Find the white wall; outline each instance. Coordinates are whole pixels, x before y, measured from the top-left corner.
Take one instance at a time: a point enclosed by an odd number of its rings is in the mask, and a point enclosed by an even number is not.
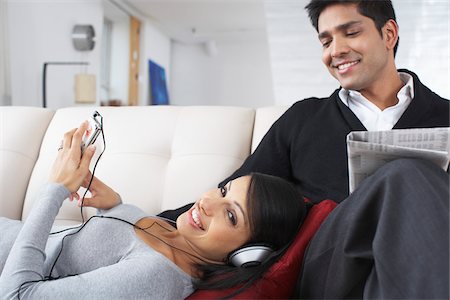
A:
[[[103,20],[103,5],[101,0],[8,0],[11,62],[11,92],[13,105],[42,106],[42,71],[44,62],[65,61],[88,61],[90,66],[47,66],[47,107],[54,108],[77,105],[74,101],[74,74],[87,72],[97,75],[97,101],[99,105],[101,40]],[[140,18],[142,22],[141,27],[141,42],[139,78],[139,105],[149,105],[149,89],[148,60],[152,59],[165,69],[171,103],[177,105],[234,105],[254,107],[273,104],[272,78],[270,69],[267,37],[263,35],[242,40],[226,40],[217,42],[218,56],[208,56],[202,45],[184,46],[174,42],[151,21]],[[93,51],[85,52],[76,51],[72,46],[71,33],[75,24],[92,24],[96,32],[96,45]],[[121,63],[114,63],[112,69],[110,97],[127,101],[128,67]],[[113,49],[111,54],[114,61],[128,62],[127,47]],[[126,25],[120,30],[115,30],[114,43],[129,45]]]
[[[273,98],[272,79],[270,67],[267,37],[263,34],[243,40],[237,39],[229,39],[216,42],[217,55],[209,55],[204,44],[190,44],[173,43],[172,60],[172,79],[170,87],[170,93],[171,103],[177,105],[227,105],[253,107],[273,105]]]
[[[324,97],[329,95],[339,86],[339,82],[332,78],[321,61],[322,50],[317,37],[317,33],[310,23],[304,8],[310,0],[265,0],[267,22],[274,86],[275,104],[286,105],[311,96]],[[449,0],[407,0],[393,1],[400,30],[400,44],[396,60],[397,68],[407,68],[419,75],[421,81],[443,97],[450,98],[449,36],[450,32],[449,19]]]
[[[0,0],[0,106],[5,105],[11,105],[10,78],[10,72],[9,47],[8,43],[9,37],[7,17],[7,6],[5,1]]]
[[[103,22],[103,7],[102,0],[8,0],[11,60],[12,105],[42,106],[42,73],[43,63],[50,61],[88,61],[90,66],[49,66],[47,70],[47,107],[54,108],[77,105],[74,101],[74,74],[86,72],[97,75],[97,101],[95,105],[99,104],[100,79],[99,78],[102,28]],[[139,87],[139,104],[148,105],[148,59],[152,59],[165,68],[168,78],[170,78],[170,66],[171,44],[170,38],[158,29],[149,21],[142,20]],[[123,47],[113,47],[111,55],[113,61],[112,68],[110,97],[120,99],[126,104],[128,97],[129,32],[129,24],[119,21],[116,25],[113,38],[115,43]],[[92,24],[96,32],[96,45],[93,51],[85,52],[76,51],[73,47],[71,37],[72,28],[76,24]]]
[[[102,6],[100,0],[50,0],[46,1],[36,0],[8,0],[10,39],[11,83],[12,105],[42,106],[42,71],[44,62],[65,61],[86,61],[90,63],[89,67],[71,66],[49,66],[47,72],[47,99],[48,107],[55,108],[74,105],[74,74],[86,72],[98,75],[100,48],[98,44],[101,36],[102,22]],[[71,34],[74,24],[90,24],[94,26],[97,39],[97,43],[93,51],[87,52],[80,52],[75,50],[72,44]]]
[[[166,35],[148,20],[141,23],[141,40],[139,80],[139,105],[150,105],[149,86],[149,67],[148,60],[150,59],[165,69],[167,84],[169,89],[171,77],[171,55],[172,47],[170,38]]]
[[[129,69],[129,39],[130,21],[128,16],[125,20],[117,21],[113,22],[111,55],[110,86],[109,95],[110,99],[120,100],[124,106],[128,103]]]
[[[272,68],[274,86],[275,102],[278,105],[288,105],[305,98],[314,96],[319,97],[324,97],[330,95],[340,84],[331,77],[321,60],[322,49],[318,41],[316,31],[310,24],[304,7],[310,0],[303,0],[294,1],[286,0],[266,0],[265,5],[271,64]]]
[[[308,0],[265,0],[268,36],[236,40],[226,39],[217,41],[217,56],[208,55],[203,45],[188,45],[175,42],[149,20],[142,20],[139,89],[139,105],[149,105],[148,58],[165,68],[171,104],[180,105],[234,105],[256,107],[276,104],[287,105],[307,97],[328,95],[340,84],[330,76],[320,60],[321,50],[315,31],[310,24],[304,8]],[[9,17],[8,22],[10,43],[11,91],[13,105],[42,106],[42,64],[47,61],[86,61],[90,63],[89,67],[71,66],[52,66],[48,68],[47,97],[48,107],[55,108],[74,105],[74,74],[86,72],[99,75],[100,49],[103,13],[101,0],[7,0]],[[406,0],[394,2],[400,27],[401,41],[396,65],[416,71],[424,83],[443,97],[450,98],[449,51],[449,2],[445,0]],[[72,28],[76,24],[92,24],[96,31],[96,46],[92,52],[79,52],[73,48],[71,37]],[[128,76],[122,78],[124,86],[128,86]],[[118,72],[123,75],[129,71],[127,67]],[[126,95],[125,88],[118,95]]]
[[[393,1],[397,19],[400,28],[399,31],[400,41],[396,61],[398,68],[407,68],[416,73],[419,77],[421,81],[439,95],[448,99],[450,99],[450,2],[447,0],[404,0],[400,1]]]

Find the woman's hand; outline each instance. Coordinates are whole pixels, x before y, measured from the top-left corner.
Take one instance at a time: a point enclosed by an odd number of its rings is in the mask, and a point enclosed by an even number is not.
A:
[[[82,157],[81,152],[81,140],[88,126],[88,122],[84,121],[79,128],[73,129],[65,134],[62,143],[62,149],[58,150],[58,155],[53,165],[49,181],[51,182],[63,184],[71,193],[75,193],[80,187],[86,177],[89,173],[89,165],[95,151],[95,146],[91,145],[84,152]]]
[[[112,208],[116,206],[121,203],[120,197],[115,191],[96,177],[94,176],[90,185],[89,190],[91,194],[90,198],[86,197],[83,201],[77,194],[72,195],[71,199],[76,198],[78,202],[78,206],[84,205],[84,207],[88,206],[93,207],[100,209],[106,210]],[[87,188],[92,176],[90,172],[85,178],[82,184],[83,187]]]

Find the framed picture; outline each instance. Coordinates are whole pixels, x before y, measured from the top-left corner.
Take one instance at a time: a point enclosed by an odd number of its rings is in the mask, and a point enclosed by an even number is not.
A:
[[[167,88],[165,72],[164,68],[159,65],[151,60],[149,60],[149,70],[150,104],[153,105],[169,105],[169,98]]]

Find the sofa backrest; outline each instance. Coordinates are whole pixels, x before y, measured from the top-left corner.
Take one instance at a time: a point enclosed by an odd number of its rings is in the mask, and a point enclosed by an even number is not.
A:
[[[198,199],[202,192],[215,187],[217,183],[238,167],[250,153],[255,111],[249,108],[227,107],[195,107],[154,106],[150,107],[100,107],[96,109],[103,115],[106,150],[98,164],[95,175],[111,186],[121,195],[124,202],[137,205],[150,214],[155,214],[165,209],[177,207]],[[41,150],[30,180],[24,205],[23,218],[27,216],[39,188],[48,178],[50,167],[57,153],[57,148],[64,132],[78,125],[92,114],[93,108],[73,107],[57,110],[43,138]],[[80,209],[70,202],[65,202],[57,218],[60,223],[78,222],[80,218]],[[100,137],[96,142],[99,151],[103,146]],[[95,212],[91,209],[86,209],[87,216]],[[95,156],[91,168],[96,160]]]
[[[19,152],[24,148],[31,153],[26,170],[12,174],[5,174],[9,168],[0,166],[0,183],[4,186],[15,186],[10,191],[15,202],[14,213],[7,212],[8,218],[25,219],[29,213],[41,186],[46,182],[64,132],[76,127],[91,115],[94,110],[98,110],[104,118],[104,129],[106,148],[96,168],[95,175],[120,193],[124,202],[134,204],[151,214],[156,214],[163,210],[179,207],[187,203],[196,201],[203,191],[213,188],[242,164],[245,159],[256,147],[262,137],[271,125],[288,108],[275,106],[255,109],[241,107],[197,106],[182,107],[172,106],[148,106],[144,107],[75,107],[59,109],[55,112],[42,109],[31,109],[30,123],[21,130],[19,137],[15,136],[13,152],[0,145],[0,153]],[[81,221],[80,210],[73,202],[65,201],[57,219],[56,223],[70,225]],[[19,118],[25,108],[14,107],[9,110],[0,107],[1,114],[7,114],[8,124],[14,123],[12,118]],[[91,165],[91,171],[103,145],[101,137],[96,142],[97,152]],[[95,209],[83,209],[86,218],[95,213]],[[1,126],[1,132],[6,131],[9,125]],[[0,215],[5,215],[5,209],[0,207]],[[12,161],[12,154],[8,154],[8,161]],[[23,165],[21,159],[16,165]]]
[[[288,108],[288,106],[270,106],[268,107],[256,108],[255,122],[254,125],[252,140],[251,152],[252,154],[264,136],[273,124]]]

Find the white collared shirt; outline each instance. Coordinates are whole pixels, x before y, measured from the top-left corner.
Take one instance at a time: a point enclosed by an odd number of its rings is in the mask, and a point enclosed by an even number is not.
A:
[[[349,107],[358,118],[368,131],[390,130],[398,121],[401,116],[407,108],[414,97],[413,79],[410,74],[399,72],[400,78],[404,84],[397,94],[398,103],[395,105],[382,110],[366,98],[359,92],[342,88],[339,93],[339,97],[344,104]]]

